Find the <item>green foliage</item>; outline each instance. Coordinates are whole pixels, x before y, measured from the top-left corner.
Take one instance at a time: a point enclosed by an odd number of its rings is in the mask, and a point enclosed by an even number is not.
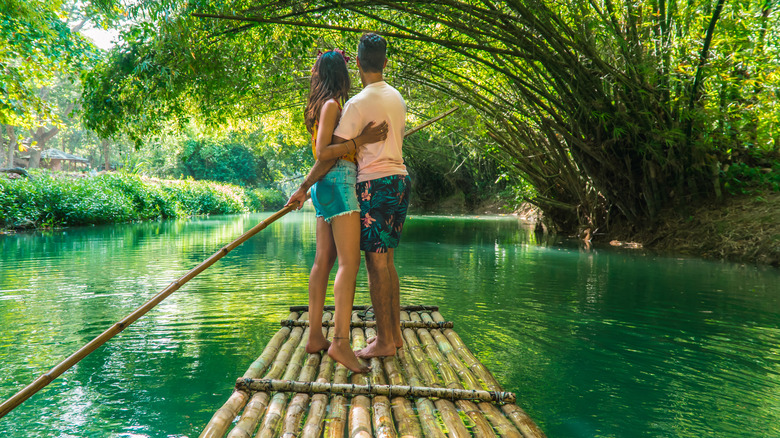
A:
[[[96,58],[97,54],[93,46],[77,33],[71,32],[67,22],[63,20],[62,1],[21,1],[5,0],[0,3],[0,124],[11,124],[19,126],[29,126],[39,119],[55,118],[50,105],[37,94],[39,87],[49,85],[55,78],[66,77],[72,80]]]
[[[184,142],[184,149],[180,158],[183,175],[199,180],[209,180],[241,185],[266,185],[271,182],[271,175],[264,157],[255,155],[246,144],[230,141],[200,140],[189,140]]]
[[[754,194],[759,193],[768,188],[775,191],[780,191],[780,161],[774,163],[773,168],[762,168],[752,167],[744,163],[739,163],[729,166],[727,170],[721,172],[721,177],[724,182],[724,186],[732,195],[745,194]]]
[[[151,48],[121,62],[132,65],[117,87],[95,93],[103,99],[124,93],[139,99],[126,109],[94,116],[95,120],[131,121],[128,130],[143,129],[150,115],[173,105],[178,111],[169,112],[174,120],[190,113],[220,125],[267,118],[268,112],[289,114],[291,108],[301,108],[314,48],[355,47],[360,28],[383,32],[390,40],[388,80],[402,90],[413,114],[429,114],[455,101],[470,107],[477,126],[484,126],[481,148],[500,158],[512,181],[523,179],[535,186],[532,201],[564,229],[573,230],[579,222],[599,228],[609,217],[621,216],[639,224],[670,205],[718,196],[720,188],[712,176],[721,166],[747,162],[730,151],[749,149],[777,151],[780,125],[777,108],[780,61],[780,28],[774,3],[761,1],[735,2],[696,0],[684,3],[613,1],[526,1],[479,3],[460,1],[357,2],[346,5],[327,1],[301,2],[230,0],[218,2],[191,1],[187,10],[159,24],[160,31],[142,44]],[[420,154],[409,157],[408,166],[432,177],[421,187],[433,196],[453,175],[437,170],[440,166]],[[222,14],[243,20],[192,17],[191,11]],[[115,79],[109,74],[95,77],[95,90]],[[285,133],[294,138],[295,127]]]
[[[0,227],[13,228],[111,223],[145,219],[169,218],[208,214],[227,214],[278,209],[286,202],[284,195],[272,189],[252,190],[232,185],[198,181],[150,180],[127,174],[108,174],[96,177],[71,178],[58,176],[45,171],[34,172],[34,179],[19,178],[15,179],[0,178]]]

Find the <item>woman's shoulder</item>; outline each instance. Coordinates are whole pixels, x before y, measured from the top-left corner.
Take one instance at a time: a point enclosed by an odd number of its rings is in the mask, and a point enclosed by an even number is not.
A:
[[[321,115],[320,120],[324,117],[330,116],[334,116],[338,117],[340,114],[342,109],[340,104],[337,100],[333,99],[328,99],[323,105],[321,111]]]

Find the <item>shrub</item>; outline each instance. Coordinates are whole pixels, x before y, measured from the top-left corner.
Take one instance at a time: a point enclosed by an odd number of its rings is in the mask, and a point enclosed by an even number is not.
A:
[[[0,177],[0,227],[13,228],[110,223],[144,219],[168,218],[207,214],[231,214],[280,208],[287,200],[281,192],[271,189],[248,189],[237,186],[204,181],[184,180],[147,180],[134,175],[109,174],[88,178],[71,178],[42,171],[36,173],[32,179],[9,179]]]

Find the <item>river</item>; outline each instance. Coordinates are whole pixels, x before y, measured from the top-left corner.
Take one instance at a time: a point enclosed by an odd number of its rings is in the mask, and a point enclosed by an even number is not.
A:
[[[454,321],[457,332],[507,389],[518,393],[518,402],[550,437],[757,437],[780,436],[780,270],[609,248],[584,249],[575,242],[542,238],[512,217],[411,216],[395,260],[401,277],[402,303],[439,305],[444,318]],[[236,378],[243,374],[288,314],[288,305],[307,303],[306,283],[314,251],[314,216],[309,211],[289,214],[235,250],[0,421],[1,437],[196,437],[214,412],[228,398]],[[181,275],[268,215],[257,214],[65,229],[0,236],[0,399],[6,399],[138,307]],[[356,304],[369,303],[364,266],[359,274]]]

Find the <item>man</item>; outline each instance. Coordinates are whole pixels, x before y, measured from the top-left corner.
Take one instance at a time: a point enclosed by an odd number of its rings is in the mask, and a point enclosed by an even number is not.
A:
[[[388,123],[387,140],[367,145],[358,152],[357,195],[361,210],[361,249],[365,254],[371,298],[377,323],[377,337],[365,348],[357,352],[357,356],[365,359],[383,356],[391,356],[404,344],[400,327],[400,292],[399,279],[394,263],[394,250],[398,245],[406,216],[411,183],[402,158],[402,142],[404,137],[406,105],[400,93],[383,80],[383,71],[387,63],[385,39],[373,33],[362,35],[358,48],[357,64],[364,89],[345,104],[339,123],[334,133],[333,142],[338,143],[358,136],[367,123],[384,121]],[[303,185],[290,199],[288,204],[305,200],[306,190],[326,173],[332,163],[317,161]]]

